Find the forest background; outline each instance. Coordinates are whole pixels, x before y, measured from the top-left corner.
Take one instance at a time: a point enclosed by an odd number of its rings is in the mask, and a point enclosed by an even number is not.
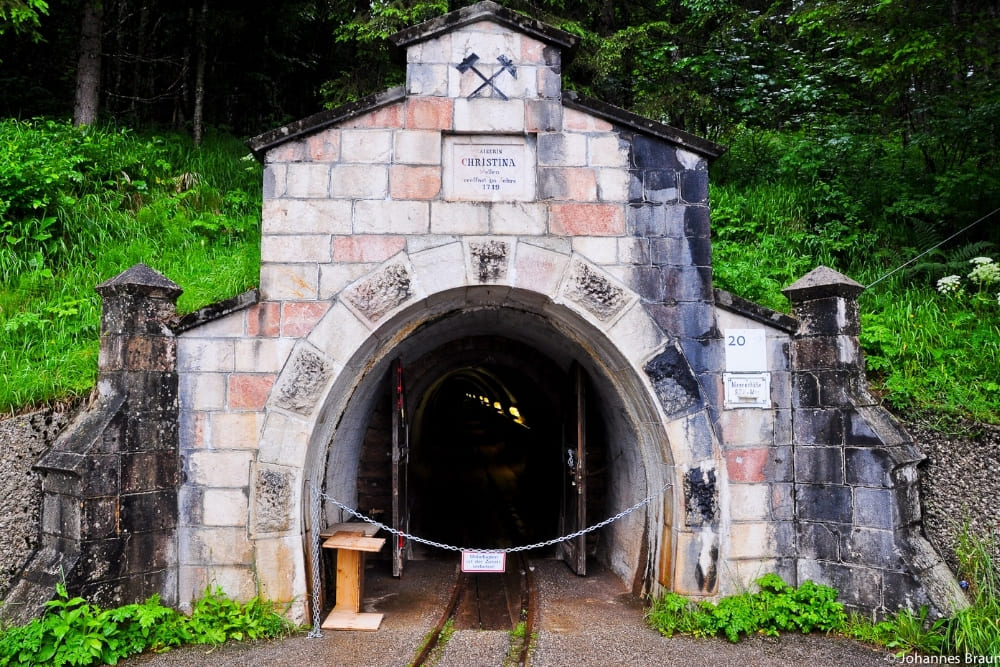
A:
[[[502,3],[576,35],[581,41],[564,73],[564,86],[729,146],[729,152],[710,167],[715,285],[778,310],[789,309],[779,290],[821,263],[870,286],[861,296],[864,347],[872,386],[897,413],[945,428],[970,419],[1000,425],[1000,139],[1000,1],[965,0],[541,0]],[[242,143],[249,136],[403,82],[403,65],[385,39],[395,31],[471,3],[409,0],[263,2],[212,0],[0,0],[0,411],[9,413],[85,395],[95,383],[100,304],[93,287],[141,260],[185,288],[179,307],[187,312],[255,286],[259,264],[260,168]]]

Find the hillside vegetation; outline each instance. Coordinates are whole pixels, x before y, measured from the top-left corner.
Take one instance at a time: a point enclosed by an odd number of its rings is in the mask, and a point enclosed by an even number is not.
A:
[[[147,135],[116,127],[77,129],[65,121],[0,121],[0,329],[0,410],[7,413],[87,394],[95,382],[100,304],[93,286],[142,261],[184,287],[179,307],[183,313],[234,295],[258,283],[261,170],[237,138],[210,133],[200,148],[180,134]],[[789,308],[779,290],[821,263],[831,266],[872,287],[862,294],[863,342],[874,389],[896,410],[922,413],[932,419],[967,417],[1000,424],[1000,270],[996,246],[971,233],[954,238],[888,278],[876,281],[944,239],[934,224],[904,225],[893,219],[918,206],[947,206],[947,192],[928,202],[927,188],[939,187],[918,172],[899,174],[904,146],[869,136],[845,134],[841,136],[743,129],[732,136],[730,152],[713,166],[712,196],[716,285],[780,311]]]

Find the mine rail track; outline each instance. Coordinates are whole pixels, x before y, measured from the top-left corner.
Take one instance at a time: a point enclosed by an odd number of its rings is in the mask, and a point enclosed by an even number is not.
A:
[[[503,574],[469,574],[456,569],[456,577],[447,603],[426,641],[411,663],[411,667],[421,667],[427,664],[447,639],[446,629],[450,622],[453,629],[470,629],[511,630],[512,645],[507,655],[510,662],[505,663],[525,667],[528,663],[537,612],[538,597],[533,571],[528,558],[522,554],[517,554],[507,562],[507,571]]]

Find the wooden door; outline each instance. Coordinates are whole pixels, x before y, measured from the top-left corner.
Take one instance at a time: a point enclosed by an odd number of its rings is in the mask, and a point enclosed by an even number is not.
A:
[[[409,431],[405,406],[402,359],[395,359],[391,373],[392,393],[392,450],[391,454],[392,464],[392,526],[394,530],[408,532],[409,528],[408,495],[407,490],[407,470],[409,451],[408,441]],[[392,538],[392,574],[396,577],[401,576],[405,559],[406,545],[403,537],[395,535]]]
[[[570,370],[571,384],[570,408],[566,425],[566,436],[564,444],[564,462],[562,515],[560,523],[564,535],[576,532],[586,527],[586,378],[582,367],[574,362]],[[561,555],[572,571],[581,576],[586,575],[586,535],[581,535],[573,539],[561,542]]]

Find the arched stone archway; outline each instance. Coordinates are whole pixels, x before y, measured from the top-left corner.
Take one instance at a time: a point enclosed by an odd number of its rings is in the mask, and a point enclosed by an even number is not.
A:
[[[460,242],[457,247],[399,254],[348,287],[292,354],[268,399],[262,439],[253,468],[251,495],[251,537],[256,546],[258,578],[268,596],[287,600],[304,594],[305,566],[302,546],[310,488],[320,489],[350,506],[357,502],[357,479],[362,443],[375,404],[383,394],[385,378],[393,359],[414,360],[450,342],[483,335],[508,339],[536,351],[563,370],[575,361],[590,375],[601,422],[607,433],[609,472],[604,497],[604,514],[616,514],[666,486],[662,501],[653,502],[602,530],[601,556],[622,579],[637,589],[650,590],[673,581],[679,541],[674,533],[688,523],[673,510],[682,504],[686,470],[714,469],[719,452],[710,428],[691,436],[690,424],[706,408],[677,389],[695,381],[682,364],[673,363],[665,373],[662,361],[683,359],[673,342],[654,322],[631,291],[577,255],[549,251],[542,270],[519,279],[551,285],[550,296],[518,285],[518,273],[511,270],[509,284],[480,285],[472,274],[441,276],[440,264],[425,255],[464,250]],[[718,557],[718,538],[709,527],[686,545],[693,560]],[[616,297],[611,309],[581,289],[580,275]],[[360,300],[376,286],[396,296],[396,302],[376,304],[377,299]],[[510,241],[509,257],[530,256],[539,248]],[[263,553],[273,562],[289,563],[295,576],[260,561]],[[322,523],[338,522],[340,516],[328,505]]]

